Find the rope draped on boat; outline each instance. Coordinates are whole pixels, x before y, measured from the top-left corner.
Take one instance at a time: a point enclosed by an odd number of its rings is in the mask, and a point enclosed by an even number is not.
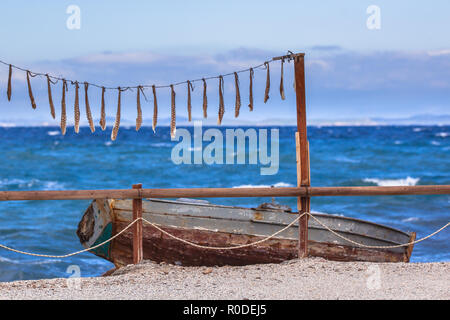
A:
[[[7,97],[10,102],[12,94],[12,68],[25,72],[29,97],[32,108],[36,110],[37,106],[33,93],[30,78],[38,76],[46,78],[47,84],[47,92],[51,116],[55,120],[56,114],[52,96],[52,85],[56,85],[58,81],[62,82],[61,116],[60,121],[61,133],[65,135],[67,122],[66,97],[65,92],[68,90],[67,83],[74,85],[75,97],[74,106],[74,131],[78,133],[80,124],[79,89],[79,83],[84,83],[86,115],[91,132],[95,132],[95,127],[88,98],[88,86],[96,87],[102,90],[101,97],[101,102],[100,119],[99,123],[102,130],[106,130],[105,93],[106,90],[118,90],[118,104],[115,121],[111,135],[111,139],[115,140],[119,131],[120,121],[120,105],[121,91],[137,89],[137,104],[136,128],[137,132],[141,128],[143,118],[140,97],[140,93],[146,98],[143,90],[151,88],[154,102],[152,128],[155,133],[158,113],[157,94],[156,89],[165,88],[171,88],[171,124],[170,129],[171,137],[175,137],[176,127],[175,94],[174,86],[185,84],[187,85],[187,103],[188,121],[192,120],[192,114],[191,92],[194,89],[193,82],[203,82],[203,100],[202,105],[203,113],[203,117],[207,119],[207,109],[208,105],[207,92],[207,80],[219,79],[219,95],[218,118],[217,122],[220,126],[225,112],[224,91],[224,77],[233,76],[235,84],[235,117],[239,116],[241,104],[238,73],[249,72],[249,110],[253,111],[254,102],[253,97],[253,86],[254,70],[262,68],[266,70],[266,85],[264,95],[264,104],[269,99],[270,83],[270,75],[269,64],[277,60],[281,61],[281,70],[280,91],[281,99],[284,100],[283,75],[283,64],[285,60],[290,61],[294,59],[292,54],[279,59],[273,58],[258,65],[247,69],[236,71],[221,75],[201,78],[192,80],[188,80],[167,85],[144,85],[117,87],[107,87],[94,83],[83,81],[72,80],[43,73],[34,72],[5,62],[0,60],[0,63],[8,66]]]
[[[129,223],[126,227],[116,234],[108,239],[98,244],[88,248],[63,255],[52,255],[33,253],[12,248],[2,244],[0,244],[0,248],[2,248],[17,253],[33,256],[49,258],[65,258],[93,250],[106,244],[118,237],[126,231],[137,222],[141,220],[150,225],[162,233],[176,240],[197,248],[212,250],[227,250],[240,249],[256,245],[267,241],[290,228],[304,216],[306,215],[312,218],[322,226],[336,236],[355,245],[365,248],[376,249],[390,249],[408,246],[421,242],[432,237],[447,228],[450,224],[450,221],[442,227],[430,234],[420,239],[402,244],[386,246],[379,246],[365,245],[344,237],[324,224],[318,219],[308,212],[300,214],[290,223],[283,228],[272,234],[259,240],[249,243],[240,245],[224,247],[214,247],[201,245],[178,237],[166,231],[157,225],[141,217],[136,219]]]

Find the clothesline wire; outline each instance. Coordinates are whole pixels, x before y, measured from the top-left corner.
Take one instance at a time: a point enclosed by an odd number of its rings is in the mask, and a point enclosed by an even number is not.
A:
[[[104,89],[112,90],[116,90],[120,88],[121,91],[123,91],[141,88],[142,91],[145,88],[150,88],[154,85],[138,85],[134,86],[114,87],[108,87],[89,82],[82,82],[75,80],[68,79],[61,77],[54,76],[47,73],[34,72],[12,64],[7,63],[1,60],[0,59],[0,63],[22,71],[27,72],[33,77],[39,76],[46,77],[56,80],[55,82],[51,81],[54,85],[59,81],[66,81],[72,84],[79,83],[86,83],[91,86]],[[155,86],[155,88],[170,88],[171,85],[176,86],[189,83],[187,82],[197,82],[205,80],[220,79],[220,77],[224,77],[233,75],[236,73],[240,73],[247,72],[251,70],[262,68],[266,68],[266,64],[270,63],[274,61],[273,59],[267,61],[256,66],[241,70],[220,75],[216,76],[205,77],[192,80],[187,80],[167,85],[163,85]]]

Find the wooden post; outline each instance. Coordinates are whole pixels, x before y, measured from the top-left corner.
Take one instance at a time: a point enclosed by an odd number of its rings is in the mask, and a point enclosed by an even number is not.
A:
[[[143,224],[142,220],[138,220],[133,226],[133,263],[135,264],[140,263],[143,259]],[[133,215],[133,221],[138,218],[142,218],[142,197],[133,199],[132,203]],[[142,189],[142,184],[133,184],[132,189]]]
[[[304,54],[299,54],[294,56],[295,82],[297,117],[296,150],[297,156],[297,183],[299,187],[310,187],[309,155],[309,147],[307,137],[306,109],[305,86]],[[301,258],[307,257],[308,253],[308,216],[304,215],[299,221],[299,238],[298,257]],[[299,197],[297,203],[299,214],[310,211],[310,196]]]

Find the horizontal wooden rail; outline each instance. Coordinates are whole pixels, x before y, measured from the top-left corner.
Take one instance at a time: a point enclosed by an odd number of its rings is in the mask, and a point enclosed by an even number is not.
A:
[[[294,187],[272,188],[267,187],[261,188],[185,188],[163,189],[128,189],[82,190],[34,191],[0,191],[0,201],[19,200],[75,200],[105,198],[130,199],[149,198],[170,198],[187,197],[210,198],[233,197],[301,197],[324,196],[369,196],[392,195],[427,195],[450,194],[450,185],[424,185],[420,186],[395,186],[383,187],[379,186],[347,187]]]

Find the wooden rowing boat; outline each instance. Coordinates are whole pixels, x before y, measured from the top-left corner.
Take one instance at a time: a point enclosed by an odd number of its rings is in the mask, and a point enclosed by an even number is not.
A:
[[[297,216],[288,208],[268,205],[255,208],[245,208],[219,205],[215,205],[203,200],[181,199],[176,201],[153,199],[143,201],[143,217],[168,232],[178,237],[204,246],[219,247],[234,246],[253,242],[265,238],[290,224]],[[212,250],[195,247],[172,238],[144,222],[143,227],[143,239],[144,259],[188,266],[243,265],[261,263],[274,263],[297,258],[298,230],[297,223],[268,241],[249,247],[230,250]],[[334,235],[312,219],[309,220],[308,241],[309,255],[340,261],[405,262],[409,261],[413,246],[390,249],[367,249],[352,244]],[[105,241],[125,228],[132,220],[132,200],[112,200],[98,199],[93,201],[84,214],[78,226],[77,234],[82,245],[87,248]],[[385,246],[407,243],[415,239],[415,233],[408,233],[385,226],[358,219],[328,214],[313,214],[316,218],[336,232],[352,240],[365,245]],[[132,263],[132,227],[109,243],[91,251],[91,252],[112,262],[118,267]]]

